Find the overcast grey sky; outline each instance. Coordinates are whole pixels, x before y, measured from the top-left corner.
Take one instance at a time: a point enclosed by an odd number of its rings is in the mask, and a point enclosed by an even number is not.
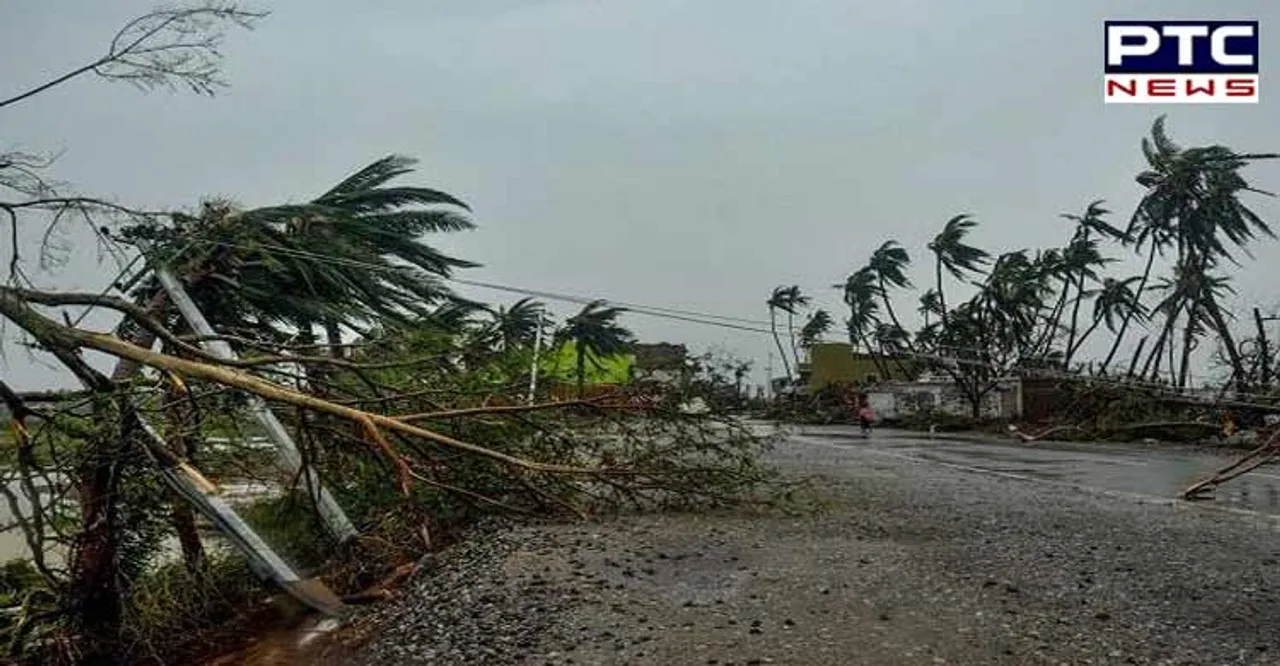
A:
[[[464,275],[478,280],[766,320],[765,297],[778,284],[799,284],[843,320],[836,284],[885,239],[896,238],[923,261],[924,244],[950,215],[969,211],[982,223],[974,241],[994,251],[1062,244],[1069,227],[1056,217],[1102,197],[1126,217],[1139,193],[1132,176],[1142,167],[1138,143],[1159,111],[1168,111],[1170,132],[1183,144],[1214,142],[1249,150],[1280,150],[1273,72],[1280,71],[1279,4],[1264,0],[1021,1],[671,0],[612,2],[577,0],[287,0],[257,5],[273,12],[255,31],[231,34],[225,47],[228,91],[212,99],[183,94],[150,93],[86,77],[1,113],[4,147],[63,151],[56,175],[83,190],[142,206],[186,206],[219,194],[251,206],[308,198],[370,160],[395,151],[422,159],[418,182],[448,190],[472,204],[479,229],[439,243],[485,266]],[[1262,21],[1262,102],[1255,106],[1104,106],[1100,93],[1104,18],[1252,18]],[[123,21],[151,7],[148,1],[30,0],[6,4],[0,27],[0,97],[90,60]],[[764,336],[635,315],[628,322],[644,340],[723,346],[762,364],[772,342]],[[1275,288],[1280,248],[1272,242],[1237,275],[1242,304],[1280,304]],[[97,289],[109,271],[84,247],[46,285]],[[24,388],[55,385],[60,379],[9,345],[0,371]],[[1256,185],[1280,190],[1280,166],[1253,168]],[[1280,206],[1260,200],[1256,210],[1280,225]],[[513,296],[467,290],[468,295],[505,301]],[[927,261],[918,262],[918,283],[930,280]]]

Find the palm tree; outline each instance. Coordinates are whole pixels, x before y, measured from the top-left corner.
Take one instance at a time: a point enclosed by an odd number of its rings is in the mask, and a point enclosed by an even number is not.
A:
[[[1002,355],[1034,356],[1038,340],[1036,333],[1045,305],[1045,297],[1051,290],[1047,282],[1053,274],[1052,267],[1057,265],[1056,250],[1042,251],[1033,261],[1026,250],[1003,253],[997,257],[978,294],[973,301],[973,312],[966,318],[974,325],[987,330],[980,332],[981,337],[995,341]]]
[[[865,266],[847,277],[844,285],[837,285],[842,291],[843,300],[849,308],[851,314],[845,322],[851,345],[855,349],[862,347],[870,354],[881,376],[886,376],[880,355],[874,353],[875,349],[869,340],[870,335],[880,323],[878,315],[879,304],[876,297],[878,292],[877,277]]]
[[[1090,237],[1088,232],[1084,231],[1078,234],[1062,253],[1063,272],[1069,279],[1063,290],[1074,289],[1074,294],[1068,297],[1073,304],[1067,330],[1068,335],[1065,347],[1064,363],[1069,365],[1079,330],[1079,312],[1084,301],[1090,296],[1091,292],[1086,285],[1100,281],[1099,271],[1115,260],[1101,255],[1098,241]],[[1065,313],[1060,309],[1060,316]]]
[[[941,358],[936,359],[933,367],[949,374],[966,398],[974,418],[980,417],[984,397],[995,388],[997,380],[1015,349],[1015,344],[1003,338],[1006,329],[996,326],[992,316],[997,310],[992,307],[991,298],[984,290],[951,310],[946,327],[940,326],[926,335],[935,340],[934,346]]]
[[[830,314],[824,309],[816,309],[808,318],[801,330],[800,345],[806,349],[810,347],[831,330],[834,325],[834,321]]]
[[[866,267],[876,278],[877,288],[891,322],[906,334],[896,315],[887,289],[891,286],[898,288],[910,288],[912,284],[906,274],[906,270],[910,263],[909,253],[895,241],[891,240],[884,243],[874,251]],[[908,349],[912,344],[908,335],[905,340]]]
[[[1152,311],[1164,315],[1164,322],[1139,375],[1154,380],[1159,377],[1161,362],[1167,354],[1169,368],[1173,381],[1177,382],[1177,372],[1173,355],[1176,346],[1175,331],[1178,321],[1184,310],[1187,311],[1187,328],[1198,332],[1203,330],[1197,323],[1196,313],[1188,307],[1195,298],[1197,289],[1194,276],[1182,270],[1180,266],[1175,266],[1173,278],[1163,278],[1150,290],[1166,294],[1155,306]]]
[[[525,346],[533,343],[544,320],[546,308],[544,304],[530,298],[522,298],[508,307],[501,306],[489,310],[492,320],[491,327],[499,349],[503,351],[519,346]]]
[[[314,325],[357,327],[368,321],[411,324],[432,314],[433,308],[453,296],[443,282],[456,269],[478,265],[451,257],[421,240],[426,233],[462,231],[474,226],[467,218],[443,206],[466,209],[465,204],[449,194],[429,188],[387,185],[392,180],[411,171],[415,160],[392,155],[367,166],[307,203],[239,210],[226,202],[206,202],[199,215],[173,214],[171,226],[138,225],[122,230],[124,238],[148,240],[151,259],[166,262],[210,321],[259,332],[302,330],[306,335]],[[148,280],[133,294],[139,303],[152,303],[161,290],[155,280]]]
[[[941,321],[941,316],[944,311],[941,299],[941,294],[934,288],[929,288],[920,296],[918,312],[921,314],[924,320],[924,328],[929,328],[931,324],[931,316],[937,316]]]
[[[1141,321],[1146,319],[1147,311],[1133,291],[1133,284],[1141,282],[1141,276],[1132,276],[1121,280],[1105,278],[1096,293],[1091,324],[1075,341],[1074,346],[1068,348],[1066,357],[1071,358],[1099,326],[1104,325],[1113,334],[1117,332],[1117,321],[1128,317],[1132,308],[1136,306],[1139,310],[1132,314]]]
[[[1082,303],[1090,293],[1085,286],[1086,281],[1098,282],[1097,270],[1114,261],[1101,255],[1093,235],[1122,241],[1127,238],[1125,233],[1107,223],[1104,218],[1112,212],[1103,207],[1103,200],[1095,200],[1088,205],[1082,215],[1064,214],[1060,216],[1077,224],[1069,247],[1064,252],[1064,263],[1068,274],[1074,278],[1073,283],[1076,290],[1069,327],[1068,339],[1066,344],[1064,363],[1069,365],[1077,347],[1076,340],[1079,329],[1079,313]]]
[[[870,352],[874,349],[867,342],[867,337],[874,328],[879,323],[876,278],[866,267],[850,275],[843,285],[837,285],[842,291],[843,300],[850,310],[850,316],[846,323],[849,331],[851,344],[855,347],[862,345]]]
[[[792,285],[786,289],[786,301],[790,307],[784,309],[787,313],[787,325],[796,371],[799,372],[800,366],[799,348],[797,342],[794,318],[798,311],[808,306],[811,301],[809,297],[803,294],[798,285]]]
[[[783,346],[777,330],[777,312],[780,310],[788,313],[788,322],[794,316],[797,305],[794,300],[798,292],[798,286],[790,286],[792,287],[782,286],[775,287],[766,303],[769,310],[771,331],[783,363],[789,384],[793,377],[790,362]]]
[[[943,283],[943,273],[944,269],[956,279],[963,281],[967,274],[979,272],[985,264],[989,262],[989,254],[985,251],[964,243],[964,239],[977,223],[967,214],[959,214],[948,220],[943,229],[926,247],[935,255],[935,273],[937,296],[943,324],[946,325],[947,308]]]
[[[879,323],[872,334],[872,338],[881,354],[888,357],[904,378],[910,375],[902,360],[903,355],[910,351],[911,339],[908,333],[898,326],[887,323]]]
[[[577,395],[580,400],[584,395],[586,364],[589,359],[598,369],[600,358],[625,352],[633,342],[633,335],[631,331],[617,323],[618,318],[627,309],[607,306],[605,301],[597,300],[588,304],[577,314],[569,318],[557,336],[562,341],[574,341],[576,356]]]
[[[1218,145],[1184,149],[1170,139],[1164,127],[1165,117],[1161,115],[1153,124],[1150,138],[1144,138],[1141,146],[1148,166],[1135,180],[1146,189],[1126,232],[1139,251],[1148,244],[1148,266],[1143,275],[1148,278],[1155,255],[1174,247],[1179,273],[1185,275],[1205,274],[1224,260],[1236,261],[1228,245],[1243,249],[1260,235],[1274,238],[1274,233],[1262,219],[1239,200],[1245,192],[1267,194],[1250,186],[1239,172],[1253,161],[1280,157],[1275,154],[1242,154]],[[1242,358],[1226,323],[1226,317],[1208,281],[1192,281],[1185,285],[1201,291],[1183,294],[1190,302],[1188,331],[1193,331],[1198,311],[1203,308],[1206,323],[1221,339],[1237,379],[1246,377]],[[1166,308],[1166,316],[1176,316],[1181,308]],[[1136,291],[1140,297],[1146,284],[1145,279]],[[1184,348],[1193,338],[1184,335]]]
[[[812,346],[819,341],[833,328],[835,321],[826,310],[819,308],[810,315],[801,329],[800,334],[799,346],[806,350],[806,356],[812,361],[809,351]]]
[[[1070,292],[1070,281],[1064,257],[1064,249],[1052,248],[1038,251],[1030,267],[1022,276],[1034,283],[1042,286],[1046,295],[1051,295],[1055,291],[1050,285],[1056,282],[1061,283],[1061,289],[1057,291],[1058,297],[1053,306],[1043,318],[1044,325],[1033,346],[1026,351],[1030,355],[1049,355],[1054,338],[1059,331],[1059,321]],[[1036,312],[1037,318],[1042,313]],[[1016,284],[1018,288],[1024,284]]]
[[[340,326],[354,328],[373,320],[408,323],[432,313],[432,308],[454,297],[442,281],[455,269],[476,265],[447,255],[422,241],[425,233],[467,230],[474,225],[454,209],[468,210],[466,204],[447,193],[424,187],[388,186],[389,181],[412,171],[413,159],[392,155],[363,168],[309,202],[242,210],[224,201],[208,200],[193,214],[172,213],[166,226],[153,220],[120,228],[119,236],[127,242],[143,241],[149,260],[167,264],[209,321],[217,322],[221,331],[278,343],[298,331],[311,338],[315,325],[323,326],[329,338],[331,355],[339,353]],[[172,305],[154,277],[142,281],[132,292],[135,301],[162,322],[174,315]],[[116,496],[115,477],[86,479],[80,490],[87,498]],[[157,337],[128,318],[116,334],[140,346],[150,347]],[[121,359],[110,377],[114,381],[124,381],[137,371],[138,365]]]
[[[1172,383],[1180,388],[1185,387],[1188,376],[1190,354],[1198,345],[1198,337],[1217,327],[1205,303],[1211,300],[1216,302],[1225,294],[1234,293],[1227,278],[1177,265],[1171,278],[1165,278],[1153,289],[1167,294],[1155,307],[1155,311],[1164,314],[1165,322],[1144,367],[1143,376],[1149,367],[1151,379],[1158,377],[1162,354],[1168,354],[1168,369]],[[1183,315],[1187,319],[1182,325],[1182,342],[1181,361],[1175,361],[1175,329]]]

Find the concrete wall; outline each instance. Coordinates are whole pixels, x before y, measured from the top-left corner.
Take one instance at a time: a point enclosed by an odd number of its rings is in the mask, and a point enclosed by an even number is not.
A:
[[[908,382],[897,381],[883,383],[867,392],[869,404],[876,411],[879,418],[900,418],[915,413],[932,411],[967,417],[971,415],[971,407],[967,399],[954,383],[948,381],[926,382]],[[1020,383],[1016,378],[1003,382],[984,397],[982,412],[985,417],[1010,419],[1019,417],[1021,410]]]

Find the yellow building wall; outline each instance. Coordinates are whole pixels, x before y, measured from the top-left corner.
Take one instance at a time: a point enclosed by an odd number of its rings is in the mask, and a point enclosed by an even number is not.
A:
[[[809,370],[808,387],[812,393],[834,383],[855,384],[865,384],[873,376],[879,380],[890,379],[906,380],[911,378],[890,358],[884,358],[878,365],[875,357],[869,354],[853,352],[850,343],[818,343],[809,348]],[[888,377],[883,376],[879,365],[883,365]]]

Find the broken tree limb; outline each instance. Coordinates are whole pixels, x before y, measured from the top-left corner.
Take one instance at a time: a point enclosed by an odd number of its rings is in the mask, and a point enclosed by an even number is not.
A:
[[[234,355],[224,356],[208,349],[210,343],[229,348],[226,341],[246,339],[210,333],[193,337],[199,347],[165,327],[148,308],[118,297],[102,294],[71,292],[53,292],[16,288],[11,288],[22,300],[49,306],[89,306],[106,308],[121,313],[164,342],[193,357],[234,367],[253,368],[264,366],[302,363],[330,366],[347,369],[380,369],[405,368],[438,361],[441,355],[433,355],[384,363],[359,363],[329,356],[283,355],[269,355],[240,358]],[[263,346],[258,342],[253,346]]]
[[[1252,450],[1231,464],[1219,470],[1207,478],[1193,484],[1183,491],[1183,498],[1189,500],[1201,499],[1204,493],[1210,492],[1222,484],[1257,468],[1268,462],[1280,454],[1280,447],[1277,440],[1280,436],[1280,430],[1277,430],[1261,445]]]
[[[43,345],[56,355],[64,356],[85,347],[144,365],[225,386],[237,388],[259,397],[333,415],[360,424],[369,421],[375,426],[432,441],[443,446],[493,460],[508,466],[535,472],[584,475],[621,474],[627,472],[621,470],[541,463],[510,455],[407,423],[395,418],[350,407],[282,387],[234,368],[186,359],[142,348],[108,334],[83,330],[61,324],[37,312],[28,304],[19,291],[9,287],[0,287],[0,312],[24,329],[32,332],[39,331]]]
[[[1012,435],[1025,443],[1029,443],[1040,440],[1056,432],[1071,431],[1083,431],[1083,428],[1076,425],[1070,425],[1054,426],[1036,434],[1028,434],[1023,432],[1015,425],[1010,425],[1009,430]]]
[[[526,405],[499,406],[466,408],[404,415],[393,417],[404,422],[409,422],[477,415],[489,415],[511,413],[524,413],[543,410],[579,406],[596,406],[608,396],[599,396],[594,398],[582,400],[557,401]]]

